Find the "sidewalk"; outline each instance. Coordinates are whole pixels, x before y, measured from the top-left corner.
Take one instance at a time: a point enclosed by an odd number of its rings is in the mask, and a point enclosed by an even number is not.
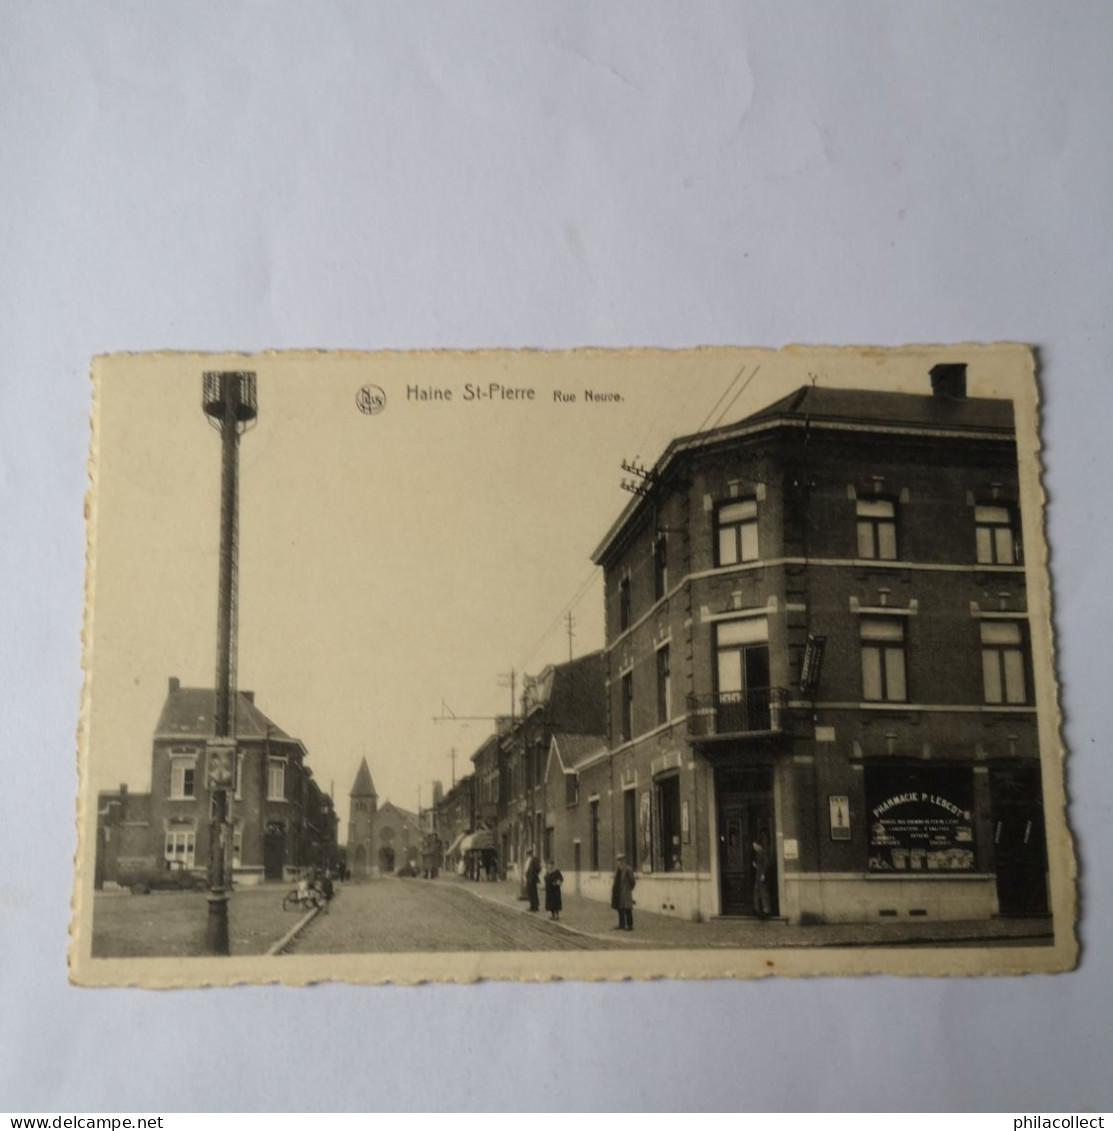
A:
[[[159,892],[138,896],[123,892],[96,892],[94,903],[92,953],[94,957],[188,957],[206,955],[207,894],[191,892]],[[230,948],[233,955],[265,955],[304,916],[301,911],[283,911],[282,900],[293,885],[274,883],[235,890],[229,901]]]
[[[1052,925],[1048,918],[979,920],[954,922],[911,920],[857,924],[789,925],[779,920],[719,919],[698,923],[681,918],[634,909],[634,932],[621,934],[615,930],[616,915],[606,903],[565,892],[559,926],[574,933],[621,944],[661,948],[742,948],[984,944],[989,945],[1005,943],[1037,945],[1051,942]],[[443,874],[437,882],[462,887],[477,897],[528,913],[528,904],[518,899],[519,887],[516,881],[474,882]],[[548,922],[548,913],[542,910],[530,916]]]

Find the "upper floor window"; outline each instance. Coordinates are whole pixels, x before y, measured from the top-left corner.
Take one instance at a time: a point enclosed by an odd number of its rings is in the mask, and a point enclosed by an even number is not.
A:
[[[654,595],[656,601],[663,598],[668,589],[668,572],[667,539],[665,534],[660,533],[655,537],[653,552],[654,580]]]
[[[1023,643],[1021,625],[1014,621],[983,621],[980,626],[985,702],[992,704],[1023,704],[1027,702],[1027,694]]]
[[[662,724],[668,722],[670,717],[671,682],[670,661],[670,647],[666,644],[659,648],[656,653],[657,699],[657,723]]]
[[[629,577],[624,577],[621,581],[619,587],[619,625],[620,631],[626,631],[631,625],[631,608],[630,581]]]
[[[897,537],[895,505],[891,500],[879,499],[859,499],[856,504],[858,557],[862,559],[897,560]]]
[[[899,618],[863,617],[860,624],[862,655],[863,698],[868,701],[907,701],[904,624]]]
[[[285,760],[273,758],[268,761],[268,779],[267,794],[268,800],[285,800]]]
[[[579,784],[578,775],[574,773],[565,774],[566,796],[565,801],[567,806],[574,806],[578,804],[579,798]]]
[[[977,505],[975,511],[976,560],[980,564],[1005,565],[1017,564],[1020,559],[1020,544],[1013,511],[1010,507],[995,505]]]
[[[196,755],[171,757],[171,772],[170,795],[171,799],[193,799],[196,795],[195,789],[196,779]]]
[[[758,552],[757,500],[752,498],[721,504],[716,513],[717,549],[717,566],[725,566],[757,560]]]
[[[234,786],[233,790],[235,799],[239,800],[242,799],[244,755],[243,751],[239,751],[235,754],[234,767]]]
[[[621,737],[623,741],[628,741],[632,738],[633,728],[633,699],[632,672],[626,672],[621,679]]]
[[[598,872],[600,868],[600,824],[599,799],[592,799],[589,804],[589,867],[592,872]]]

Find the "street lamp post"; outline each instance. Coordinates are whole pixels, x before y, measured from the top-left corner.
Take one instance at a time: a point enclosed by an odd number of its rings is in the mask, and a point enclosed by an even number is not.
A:
[[[257,418],[256,375],[252,372],[206,372],[203,376],[203,410],[210,423],[220,430],[222,446],[216,675],[215,688],[214,736],[208,743],[208,784],[212,798],[209,844],[209,893],[206,938],[206,952],[216,955],[229,955],[227,860],[229,796],[234,784],[236,753],[235,722],[238,555],[238,437]]]

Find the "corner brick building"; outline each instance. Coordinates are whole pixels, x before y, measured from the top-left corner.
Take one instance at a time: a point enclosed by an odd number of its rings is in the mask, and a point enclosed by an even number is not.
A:
[[[639,871],[638,906],[696,917],[755,913],[755,855],[767,855],[771,912],[797,924],[916,917],[957,919],[1047,912],[1046,852],[1012,403],[966,396],[965,365],[940,365],[924,376],[924,395],[806,386],[741,422],[672,441],[593,556],[604,571],[610,786],[595,792],[614,829],[595,870],[599,888],[620,845]]]

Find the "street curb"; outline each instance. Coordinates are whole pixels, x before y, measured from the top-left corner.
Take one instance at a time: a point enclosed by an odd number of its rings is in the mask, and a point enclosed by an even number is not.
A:
[[[308,912],[277,942],[267,950],[266,956],[279,956],[290,945],[305,926],[323,909],[318,904]]]
[[[767,943],[762,946],[747,946],[732,942],[712,942],[700,945],[697,949],[719,950],[767,949],[771,946],[782,948],[807,949],[842,948],[877,948],[911,946],[944,946],[960,944],[981,943],[987,947],[1003,943],[1022,943],[1030,941],[1032,945],[1041,945],[1054,935],[1007,935],[989,938],[976,935],[948,938],[933,937],[865,942],[853,941],[796,941]],[[560,921],[550,925],[577,936],[607,942],[617,941],[608,935],[577,929]],[[686,949],[675,944],[663,944],[658,940],[642,938],[626,938],[623,942],[664,949]],[[505,902],[462,885],[450,884],[485,902],[512,910]]]
[[[614,941],[609,936],[583,930],[569,926],[562,921],[549,924],[555,928],[580,937],[609,942]],[[475,898],[496,906],[501,906],[512,912],[511,906],[499,899],[488,896],[463,885],[451,884],[445,885],[464,891]],[[627,940],[629,941],[651,943],[652,940],[639,940]],[[546,920],[538,920],[538,926],[546,922]]]

